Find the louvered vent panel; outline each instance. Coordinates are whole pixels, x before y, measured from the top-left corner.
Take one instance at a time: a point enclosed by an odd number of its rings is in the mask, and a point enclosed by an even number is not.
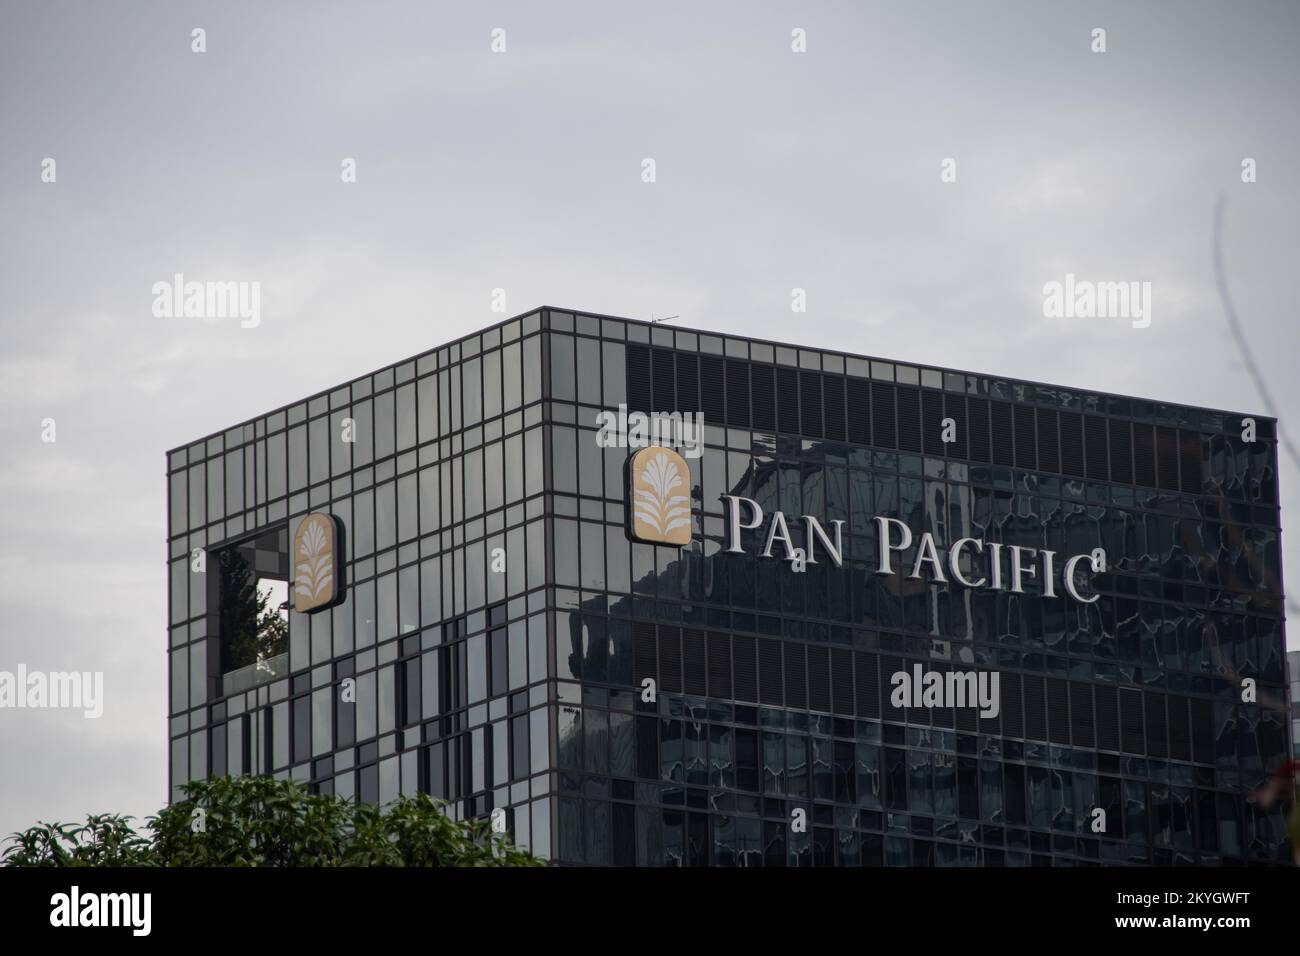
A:
[[[655,348],[652,351],[652,377],[653,391],[652,398],[653,404],[650,411],[671,411],[675,403],[675,368],[674,353],[671,349]]]
[[[991,402],[992,459],[995,464],[1012,467],[1015,463],[1012,416],[1013,418],[1012,405],[1002,402]]]
[[[699,356],[692,353],[679,352],[676,356],[676,370],[677,374],[676,391],[676,405],[668,410],[683,412],[696,412],[700,411],[699,388]]]
[[[1048,738],[1051,743],[1066,745],[1070,744],[1070,716],[1068,682],[1059,678],[1048,677],[1046,683],[1047,697],[1046,701],[1048,728]]]
[[[758,702],[758,687],[756,653],[756,642],[753,637],[737,636],[732,638],[734,687],[735,699],[744,702]]]
[[[980,709],[972,707],[964,707],[955,709],[955,726],[957,730],[967,732],[981,732],[987,734],[998,734],[999,720],[998,716],[986,717],[981,716]]]
[[[800,429],[798,371],[792,368],[776,367],[777,383],[777,402],[778,428],[781,433],[798,434]]]
[[[656,627],[651,623],[640,621],[634,623],[633,632],[635,672],[634,679],[637,684],[647,677],[654,679],[658,682]]]
[[[652,394],[650,376],[650,350],[647,346],[628,344],[626,350],[627,400],[630,409],[648,412],[652,410]]]
[[[782,644],[778,641],[765,639],[758,639],[759,702],[763,704],[774,706],[783,706]]]
[[[806,649],[807,655],[808,706],[810,710],[828,713],[832,711],[829,648],[818,645],[810,645]]]
[[[679,629],[668,627],[659,627],[659,648],[660,688],[664,691],[678,693],[682,692],[682,674],[681,637]]]
[[[847,382],[847,403],[848,441],[860,445],[868,445],[872,444],[871,433],[871,409],[870,396],[871,382],[861,379],[849,378]]]
[[[698,696],[707,695],[706,648],[703,632],[691,629],[683,629],[682,639],[683,669],[683,683],[685,693]]]
[[[1176,428],[1164,426],[1156,426],[1157,486],[1162,489],[1176,492],[1180,490],[1178,471],[1178,441]]]
[[[971,459],[978,462],[991,462],[989,400],[976,397],[968,397],[969,426],[969,454]]]
[[[752,427],[769,432],[776,430],[776,412],[774,378],[774,369],[770,366],[753,363],[750,367],[752,406]]]
[[[1033,407],[1024,405],[1014,405],[1015,446],[1015,464],[1016,468],[1034,469],[1038,468],[1035,450],[1035,416]]]
[[[1038,447],[1038,468],[1043,471],[1057,472],[1061,470],[1059,443],[1059,431],[1057,410],[1052,409],[1038,408],[1036,411]]]
[[[1170,757],[1175,760],[1192,761],[1191,739],[1191,729],[1187,697],[1171,696],[1167,703],[1167,710],[1169,730]]]
[[[711,355],[700,355],[700,376],[703,386],[701,393],[701,410],[706,424],[718,426],[729,424],[726,403],[729,399],[732,388],[729,376],[724,390],[723,386],[724,362],[720,357]],[[748,378],[746,369],[744,388],[744,402],[743,411],[747,420],[748,404]]]
[[[1153,426],[1143,423],[1132,423],[1133,447],[1133,482],[1141,487],[1153,488],[1157,487],[1156,480],[1155,447]]]
[[[802,644],[788,642],[783,644],[783,653],[785,665],[785,696],[786,706],[799,709],[808,709],[808,701],[805,648]]]
[[[1059,418],[1061,469],[1062,473],[1069,476],[1081,478],[1085,477],[1085,466],[1083,424],[1082,416],[1074,412],[1062,411]]]
[[[931,726],[932,714],[930,709],[923,706],[909,706],[905,707],[906,715],[906,723],[924,726]],[[914,666],[919,662],[905,659],[900,666],[910,675],[915,676]],[[920,700],[920,695],[914,684],[913,689],[913,700]],[[889,689],[892,690],[892,684]]]
[[[1193,494],[1203,493],[1203,486],[1201,441],[1199,433],[1185,430],[1179,432],[1179,448],[1181,483],[1181,489],[1184,493]]]
[[[830,652],[830,678],[832,697],[832,710],[836,715],[850,716],[854,715],[854,662],[852,652],[845,648],[833,647]]]
[[[944,398],[944,409],[946,417],[951,418],[955,425],[954,441],[946,446],[946,454],[951,457],[964,458],[969,457],[969,426],[967,417],[965,396],[949,393],[945,393]]]
[[[897,431],[895,415],[895,387],[885,383],[873,382],[871,388],[871,414],[873,437],[873,444],[878,447],[888,449],[897,449]]]
[[[942,392],[922,391],[922,445],[926,455],[937,457],[945,455],[945,446],[942,440],[943,425],[942,421],[944,417]]]
[[[824,438],[823,421],[821,375],[814,371],[804,370],[799,373],[800,384],[801,434],[811,438]]]
[[[900,385],[897,390],[898,446],[901,451],[922,452],[921,435],[921,421],[920,394],[918,389]]]
[[[1144,754],[1143,705],[1141,691],[1129,688],[1119,688],[1121,732],[1121,748],[1123,752],[1134,754]]]
[[[1023,700],[1021,689],[1021,675],[1014,673],[1002,673],[1000,677],[1000,687],[1003,705],[1001,711],[1003,736],[1019,738],[1025,737]]]
[[[1084,420],[1086,462],[1086,477],[1091,480],[1107,481],[1109,475],[1107,444],[1107,420],[1098,416],[1085,415]]]
[[[1082,682],[1070,682],[1072,743],[1075,747],[1092,748],[1096,746],[1096,736],[1093,709],[1092,686]]]
[[[901,658],[881,655],[879,659],[880,676],[879,681],[879,689],[880,706],[883,719],[902,723],[905,719],[905,709],[894,707],[891,701],[893,686],[892,681],[893,675],[903,670],[904,662]]]
[[[1193,762],[1204,764],[1215,764],[1216,743],[1212,702],[1201,698],[1189,698],[1190,703],[1193,749]]]
[[[1121,749],[1120,741],[1117,691],[1115,687],[1108,685],[1098,685],[1094,686],[1097,736],[1097,749],[1117,752]]]
[[[823,379],[824,411],[824,432],[827,439],[841,442],[846,440],[845,409],[845,381],[843,377],[832,375],[825,375]]]
[[[950,706],[937,706],[930,710],[933,727],[947,729],[953,728],[953,714],[954,708]],[[932,669],[945,676],[945,688],[946,686],[946,676],[951,670],[951,666],[945,662],[931,665]],[[968,711],[976,708],[972,706],[956,708],[961,711]],[[975,701],[967,701],[968,704],[973,705]]]
[[[1133,444],[1131,424],[1127,421],[1114,419],[1109,419],[1108,423],[1111,469],[1111,480],[1122,483],[1133,483]]]
[[[1047,741],[1047,722],[1043,678],[1037,675],[1024,675],[1023,699],[1024,703],[1025,736],[1026,740]]]
[[[1153,757],[1163,759],[1169,757],[1169,749],[1167,739],[1166,699],[1163,694],[1148,691],[1145,695],[1146,727],[1146,752]]]
[[[866,652],[855,652],[854,659],[857,709],[856,713],[859,718],[879,719],[881,715],[879,664],[877,655]]]
[[[728,699],[732,698],[732,670],[730,637],[724,633],[711,633],[707,634],[708,695],[715,698]]]

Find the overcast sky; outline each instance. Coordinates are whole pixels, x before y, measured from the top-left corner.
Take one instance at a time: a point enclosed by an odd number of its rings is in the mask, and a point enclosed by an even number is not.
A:
[[[97,722],[68,711],[0,710],[0,831],[112,809],[143,816],[166,802],[165,450],[497,321],[491,290],[504,288],[510,315],[544,303],[641,318],[679,313],[683,325],[1246,412],[1265,412],[1230,336],[1215,287],[1211,241],[1215,197],[1227,195],[1224,249],[1229,285],[1285,424],[1296,407],[1297,189],[1300,7],[1293,3],[556,3],[48,3],[4,3],[0,20],[0,669],[104,671],[106,704]],[[154,317],[152,285],[179,272],[192,279],[261,282],[261,324]],[[1042,286],[1070,272],[1082,279],[1152,282],[1153,321],[1043,318]],[[1300,474],[1282,463],[1284,514],[1300,504]],[[1285,560],[1297,589],[1300,549],[1287,541]],[[791,315],[791,288],[807,290],[808,313]],[[1257,160],[1258,183],[1241,183],[1242,158]],[[957,183],[939,181],[944,158],[957,160]],[[357,183],[340,181],[343,158],[356,159]],[[56,419],[57,442],[41,442],[42,419]],[[191,53],[193,28],[206,29],[206,53]],[[492,29],[505,29],[506,53],[490,52]],[[793,29],[806,29],[807,53],[791,52]],[[1091,52],[1093,28],[1106,29],[1106,53]],[[655,159],[657,182],[641,182],[642,159]],[[56,160],[56,182],[41,182],[44,158]]]

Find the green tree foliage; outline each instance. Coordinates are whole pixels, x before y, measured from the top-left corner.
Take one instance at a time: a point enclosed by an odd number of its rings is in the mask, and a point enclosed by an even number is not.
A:
[[[32,865],[84,867],[89,866],[140,866],[149,864],[152,850],[149,841],[135,832],[130,823],[131,818],[113,814],[89,815],[85,825],[39,823],[25,831],[13,834],[7,840],[8,845],[0,857],[0,864],[13,866]]]
[[[310,795],[301,784],[245,775],[196,781],[183,787],[187,797],[147,819],[148,838],[135,832],[127,816],[105,815],[89,817],[85,826],[43,823],[8,837],[0,864],[8,866],[535,866],[543,862],[512,845],[506,837],[492,832],[488,821],[455,822],[444,811],[444,805],[425,794],[401,797],[384,808],[354,803],[336,795]]]

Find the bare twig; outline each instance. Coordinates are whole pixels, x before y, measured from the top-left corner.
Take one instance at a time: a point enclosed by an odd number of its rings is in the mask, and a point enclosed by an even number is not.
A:
[[[1216,204],[1213,249],[1216,282],[1227,322],[1241,353],[1243,361],[1259,393],[1269,415],[1278,420],[1277,428],[1279,437],[1293,463],[1300,468],[1300,453],[1286,431],[1279,417],[1271,394],[1255,360],[1227,288],[1223,267],[1221,242],[1223,211],[1227,199],[1221,193]]]

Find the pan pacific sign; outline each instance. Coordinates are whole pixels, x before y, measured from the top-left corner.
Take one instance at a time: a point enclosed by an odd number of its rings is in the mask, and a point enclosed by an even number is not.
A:
[[[909,580],[928,580],[972,589],[985,588],[1025,595],[1027,583],[1033,581],[1042,597],[1058,598],[1057,583],[1074,600],[1087,605],[1096,602],[1100,595],[1083,596],[1078,589],[1078,575],[1084,571],[1105,572],[1105,555],[1103,549],[1072,556],[1058,565],[1057,551],[985,541],[969,537],[958,538],[943,554],[929,531],[915,537],[907,524],[895,518],[876,516],[877,544],[877,575],[905,574]],[[831,532],[814,516],[804,515],[797,520],[803,525],[805,548],[795,547],[784,512],[776,511],[770,517],[760,558],[778,557],[791,563],[795,571],[817,562],[819,549],[836,568],[843,565],[842,519],[830,520]],[[726,505],[727,553],[746,553],[742,543],[742,531],[760,530],[766,517],[759,503],[747,497],[725,494],[720,496]],[[909,567],[895,567],[894,557],[907,551],[916,543],[916,551]],[[780,555],[773,553],[779,545]]]
[[[1060,561],[1056,551],[962,537],[943,550],[929,531],[916,536],[907,524],[896,518],[876,515],[876,574],[955,585],[968,589],[985,589],[1020,594],[1035,593],[1050,599],[1065,595],[1081,604],[1094,604],[1101,595],[1080,593],[1081,577],[1106,572],[1106,554],[1101,548]],[[670,448],[649,444],[630,456],[625,469],[628,490],[627,533],[632,541],[680,547],[691,543],[689,469],[684,459]],[[742,532],[757,531],[764,543],[758,557],[788,561],[793,571],[802,571],[822,555],[835,567],[844,566],[843,519],[823,521],[809,514],[798,517],[805,547],[796,547],[786,514],[776,510],[769,518],[756,500],[744,496],[721,494],[726,512],[726,554],[745,554]],[[907,564],[901,559],[915,546],[914,556]]]

